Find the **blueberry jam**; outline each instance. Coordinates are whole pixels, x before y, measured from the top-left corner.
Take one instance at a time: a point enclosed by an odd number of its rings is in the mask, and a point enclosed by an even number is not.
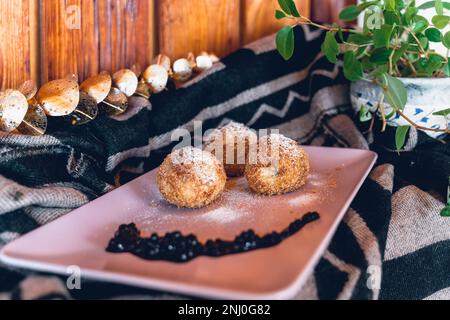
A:
[[[121,225],[109,243],[106,251],[114,253],[131,253],[141,258],[148,260],[163,260],[180,263],[189,261],[200,256],[206,256],[215,257],[246,252],[274,246],[301,230],[306,225],[321,218],[317,212],[311,212],[306,214],[300,219],[293,221],[287,228],[280,232],[273,232],[260,237],[252,230],[244,231],[232,241],[226,241],[218,239],[214,240],[208,240],[204,243],[200,243],[195,235],[191,234],[186,236],[177,231],[169,233],[162,237],[155,233],[147,238],[140,237],[140,231],[134,223],[127,225]]]

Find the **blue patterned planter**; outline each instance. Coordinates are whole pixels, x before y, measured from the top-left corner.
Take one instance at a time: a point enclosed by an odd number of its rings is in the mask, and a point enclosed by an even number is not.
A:
[[[405,84],[408,94],[408,101],[404,111],[405,115],[419,125],[435,129],[444,129],[449,127],[450,123],[450,117],[434,116],[433,113],[450,108],[450,78],[398,78]],[[372,112],[376,110],[383,90],[378,86],[367,81],[362,80],[351,83],[351,100],[354,111],[359,112],[362,106],[367,106]],[[392,108],[385,99],[384,107],[386,116],[392,115],[388,120],[388,125],[394,126],[409,125],[407,121],[397,115],[393,114]],[[424,131],[430,136],[436,138],[443,134],[428,131]],[[379,110],[377,115],[381,116]]]

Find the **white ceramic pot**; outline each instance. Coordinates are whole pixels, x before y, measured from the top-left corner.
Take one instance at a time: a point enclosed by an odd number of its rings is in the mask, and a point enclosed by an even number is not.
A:
[[[450,117],[436,116],[433,113],[450,108],[450,78],[398,78],[406,85],[408,96],[408,101],[403,112],[408,117],[416,123],[422,126],[435,129],[445,129],[449,127],[450,123]],[[383,90],[378,86],[368,81],[361,80],[351,83],[351,100],[354,110],[358,112],[362,106],[367,106],[372,112],[376,110]],[[407,121],[398,115],[394,115],[388,119],[388,125],[394,126],[409,125]],[[385,99],[384,107],[386,116],[393,114],[392,108]],[[436,138],[443,134],[429,131],[424,131],[430,136]]]

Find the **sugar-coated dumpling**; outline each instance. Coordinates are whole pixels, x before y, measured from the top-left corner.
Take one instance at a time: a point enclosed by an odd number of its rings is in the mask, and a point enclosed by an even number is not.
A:
[[[170,203],[178,207],[193,208],[198,208],[203,207],[213,202],[221,195],[225,188],[226,180],[226,176],[225,171],[220,161],[210,153],[191,147],[186,147],[176,150],[168,155],[159,169],[157,177],[157,181],[159,189],[163,197]]]
[[[249,163],[245,169],[245,176],[251,189],[258,194],[270,195],[274,195],[286,193],[296,190],[306,184],[310,169],[309,157],[303,148],[295,141],[279,134],[270,134],[259,139],[258,147],[258,151],[255,163]]]

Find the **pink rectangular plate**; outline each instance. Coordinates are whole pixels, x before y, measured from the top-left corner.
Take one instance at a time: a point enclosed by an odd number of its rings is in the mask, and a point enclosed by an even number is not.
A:
[[[63,217],[24,236],[3,248],[0,258],[4,263],[17,267],[64,274],[68,266],[79,265],[83,277],[204,297],[242,299],[283,299],[295,296],[323,253],[350,204],[378,157],[373,152],[360,150],[313,147],[305,147],[311,158],[312,171],[308,184],[294,193],[273,197],[256,196],[249,191],[244,178],[229,180],[225,194],[217,202],[206,208],[195,210],[178,209],[169,205],[161,198],[155,182],[155,170],[84,206]],[[320,212],[321,219],[308,225],[298,233],[275,247],[218,258],[200,257],[184,264],[156,261],[146,261],[128,254],[113,254],[105,251],[108,242],[120,224],[135,222],[147,235],[153,232],[162,233],[179,230],[184,234],[195,233],[201,241],[218,238],[230,240],[243,231],[251,229],[261,235],[275,230],[280,231],[308,211]]]

